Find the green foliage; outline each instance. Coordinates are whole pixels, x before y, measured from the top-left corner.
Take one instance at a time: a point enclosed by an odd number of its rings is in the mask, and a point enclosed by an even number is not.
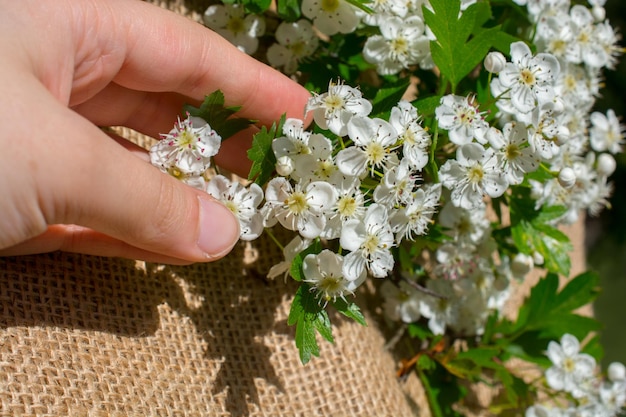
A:
[[[299,281],[304,281],[304,276],[302,268],[304,258],[310,254],[317,254],[321,252],[322,248],[319,239],[316,239],[311,245],[301,252],[297,254],[292,262],[290,269],[290,275],[294,280]]]
[[[537,211],[534,206],[534,200],[530,198],[530,189],[526,187],[517,187],[511,197],[510,203],[511,217],[511,235],[519,251],[531,255],[536,251],[544,257],[544,266],[548,271],[568,276],[571,265],[570,254],[573,248],[568,237],[550,223],[564,215],[567,211],[566,207],[556,206],[551,207],[545,206]]]
[[[304,283],[300,285],[293,300],[288,318],[288,325],[296,325],[295,343],[299,351],[300,359],[303,364],[308,363],[312,355],[319,357],[320,352],[316,337],[317,332],[328,341],[333,342],[332,330],[330,320],[328,314],[317,298],[310,290],[310,287]]]
[[[448,80],[451,84],[453,93],[460,81],[470,73],[484,58],[487,52],[496,44],[501,48],[505,47],[513,38],[501,31],[500,26],[486,28],[482,26],[492,17],[489,2],[478,2],[469,7],[459,16],[461,1],[457,0],[432,0],[430,3],[433,10],[423,7],[424,19],[435,35],[437,40],[431,42],[431,52],[434,61],[441,72],[442,77]]]
[[[221,137],[223,141],[237,133],[249,127],[255,121],[247,119],[231,117],[240,110],[241,106],[225,106],[225,101],[223,93],[219,90],[216,91],[206,96],[200,107],[196,107],[189,105],[185,105],[183,110],[192,116],[201,118],[207,122]]]
[[[252,166],[249,173],[248,179],[262,186],[270,180],[275,170],[276,158],[272,149],[272,143],[278,134],[282,132],[282,127],[286,119],[284,114],[279,123],[274,123],[269,130],[264,126],[261,129],[261,131],[255,134],[251,148],[247,152],[248,157],[252,162]]]

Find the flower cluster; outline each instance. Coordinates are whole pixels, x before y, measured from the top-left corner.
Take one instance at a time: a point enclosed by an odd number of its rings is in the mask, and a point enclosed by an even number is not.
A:
[[[211,162],[221,143],[220,124],[188,115],[150,151],[153,165],[223,202],[239,219],[242,240],[252,240],[279,227],[294,232],[291,242],[279,242],[285,258],[272,267],[267,277],[292,276],[315,301],[306,305],[322,316],[328,303],[358,321],[351,297],[368,278],[377,278],[385,316],[440,342],[443,335],[464,339],[465,345],[476,346],[483,337],[494,345],[480,352],[509,358],[509,351],[493,336],[514,281],[522,281],[537,265],[554,274],[569,275],[569,242],[557,226],[575,222],[583,211],[596,215],[607,205],[613,188],[609,178],[616,168],[616,155],[622,152],[625,129],[613,110],[594,112],[604,70],[614,68],[620,52],[617,34],[606,18],[603,0],[591,0],[588,7],[565,0],[515,0],[498,3],[498,10],[525,15],[527,23],[506,34],[504,21],[493,22],[495,11],[487,0],[306,0],[279,2],[276,9],[260,15],[261,2],[215,4],[206,9],[203,22],[249,54],[263,60],[305,84],[314,93],[303,110],[304,119],[284,118],[254,144],[253,163],[260,167],[249,183],[217,174]],[[616,415],[625,402],[623,366],[611,365],[609,382],[597,379],[595,359],[579,352],[578,341],[567,333],[559,344],[551,343],[547,352],[554,365],[545,373],[548,386],[579,401],[568,412],[537,405],[527,409],[527,416]],[[316,326],[331,326],[326,318],[314,325],[309,316],[298,321],[297,310],[289,321],[314,340]],[[499,331],[521,335],[527,323],[504,323]],[[445,368],[450,365],[452,353],[439,362]],[[464,374],[455,367],[449,375]],[[570,305],[583,305],[577,298]],[[530,338],[540,333],[535,327]]]
[[[576,337],[570,334],[564,334],[559,343],[553,341],[549,343],[547,353],[552,365],[545,373],[547,385],[553,390],[564,393],[571,398],[568,404],[551,404],[545,405],[537,404],[527,408],[526,417],[558,417],[581,416],[614,416],[620,414],[626,402],[626,368],[622,363],[614,362],[609,365],[606,378],[599,374],[595,358],[585,353],[581,353],[580,343]]]

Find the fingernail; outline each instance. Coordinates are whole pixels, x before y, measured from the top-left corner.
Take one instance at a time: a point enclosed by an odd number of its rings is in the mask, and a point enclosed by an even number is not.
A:
[[[200,208],[199,221],[200,232],[199,230],[198,246],[207,256],[209,260],[220,258],[230,252],[237,241],[239,237],[239,224],[232,212],[219,202],[208,197],[199,197]]]

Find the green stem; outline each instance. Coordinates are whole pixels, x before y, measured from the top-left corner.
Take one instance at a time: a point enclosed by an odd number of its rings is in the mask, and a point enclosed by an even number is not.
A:
[[[431,414],[435,417],[444,417],[443,413],[438,403],[436,395],[433,391],[429,381],[425,374],[416,368],[416,372],[422,384],[427,397],[428,402],[430,407]]]
[[[284,250],[284,246],[280,243],[273,233],[272,234],[271,228],[265,228],[265,232],[271,239],[281,250],[282,251]]]

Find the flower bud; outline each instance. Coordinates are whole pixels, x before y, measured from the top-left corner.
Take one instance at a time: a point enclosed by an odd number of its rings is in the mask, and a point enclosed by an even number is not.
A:
[[[282,176],[287,177],[293,172],[294,168],[294,164],[292,159],[289,156],[285,155],[278,158],[275,168],[278,174]]]
[[[511,264],[511,271],[514,277],[518,279],[522,279],[531,271],[534,266],[533,258],[529,255],[518,253],[513,258]]]
[[[491,73],[495,73],[496,74],[503,70],[506,64],[506,59],[504,55],[499,52],[495,51],[487,54],[484,61],[484,66],[487,71]]]
[[[607,372],[608,378],[613,382],[622,381],[626,379],[626,367],[622,363],[616,362],[612,362],[608,367]]]
[[[601,22],[605,20],[606,16],[606,11],[604,7],[598,5],[594,5],[596,6],[593,6],[591,12],[596,22]]]
[[[575,185],[576,181],[576,175],[574,171],[568,167],[564,167],[560,172],[558,176],[558,180],[561,186],[566,189],[570,189]]]
[[[533,261],[535,265],[543,265],[544,261],[545,261],[544,258],[540,253],[535,251],[532,255]]]
[[[610,154],[606,153],[603,153],[598,156],[597,163],[597,172],[602,176],[608,177],[615,171],[616,167],[616,162],[614,157]]]

